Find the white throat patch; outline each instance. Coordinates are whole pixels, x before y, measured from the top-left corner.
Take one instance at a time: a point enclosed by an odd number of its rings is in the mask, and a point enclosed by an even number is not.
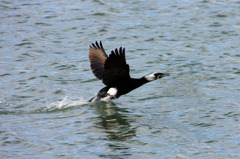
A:
[[[110,88],[107,93],[111,96],[115,96],[116,95],[118,90],[116,89],[118,88]]]
[[[152,73],[151,73],[145,76],[145,79],[149,81],[152,81],[156,79],[155,74],[154,76],[155,72],[154,72]]]

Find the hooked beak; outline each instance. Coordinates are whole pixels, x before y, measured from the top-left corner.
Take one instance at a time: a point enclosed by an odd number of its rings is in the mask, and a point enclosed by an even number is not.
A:
[[[166,76],[170,76],[170,74],[169,73],[156,73],[157,80],[158,79]]]
[[[171,75],[168,73],[162,73],[162,77],[169,76]]]

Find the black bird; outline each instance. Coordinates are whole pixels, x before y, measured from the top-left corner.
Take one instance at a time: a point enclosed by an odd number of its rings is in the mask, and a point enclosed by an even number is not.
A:
[[[139,79],[131,78],[129,72],[129,66],[126,62],[125,55],[125,48],[120,47],[118,51],[117,47],[114,52],[113,49],[108,57],[107,54],[106,54],[101,42],[98,44],[97,40],[96,43],[92,43],[89,50],[89,56],[90,64],[93,74],[105,84],[106,86],[99,91],[97,95],[89,100],[89,102],[102,101],[108,101],[112,99],[118,98],[122,95],[126,94],[131,91],[139,87],[144,84],[163,77],[165,76],[169,76],[171,74],[167,73],[158,73],[154,72],[140,78]]]

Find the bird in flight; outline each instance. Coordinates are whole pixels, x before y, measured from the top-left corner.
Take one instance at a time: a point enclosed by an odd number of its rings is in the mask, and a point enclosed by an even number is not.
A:
[[[95,44],[90,45],[89,52],[90,67],[94,75],[106,85],[106,86],[99,91],[97,95],[89,100],[89,102],[102,101],[107,101],[118,98],[122,95],[126,94],[135,89],[147,83],[163,77],[171,75],[168,73],[164,73],[154,72],[144,76],[140,78],[131,78],[129,72],[130,69],[128,64],[126,63],[125,52],[125,48],[120,47],[119,49],[112,50],[110,55],[109,56],[106,54],[101,41],[99,44],[96,40]]]

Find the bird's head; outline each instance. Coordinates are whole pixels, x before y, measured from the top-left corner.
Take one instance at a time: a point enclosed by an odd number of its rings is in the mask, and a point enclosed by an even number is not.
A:
[[[170,74],[168,73],[160,73],[154,72],[149,74],[143,77],[145,78],[145,79],[150,82],[151,81],[162,78],[166,76],[170,76]]]

